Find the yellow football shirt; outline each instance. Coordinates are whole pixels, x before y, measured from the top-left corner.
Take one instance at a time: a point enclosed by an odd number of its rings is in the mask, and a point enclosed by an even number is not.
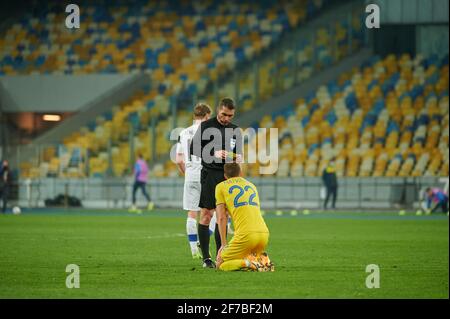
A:
[[[335,167],[331,166],[327,166],[326,168],[326,172],[329,173],[335,173],[336,171]]]
[[[215,191],[216,205],[223,204],[225,205],[232,219],[236,234],[244,234],[254,232],[269,232],[260,212],[260,204],[258,192],[254,184],[241,177],[235,177],[237,178],[232,178],[218,184]]]

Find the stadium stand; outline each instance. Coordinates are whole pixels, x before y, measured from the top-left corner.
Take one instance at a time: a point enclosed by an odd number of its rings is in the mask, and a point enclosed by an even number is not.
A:
[[[448,90],[448,56],[440,60],[435,56],[427,58],[418,55],[413,59],[407,55],[398,57],[391,55],[383,59],[374,57],[358,69],[341,75],[338,80],[323,86],[306,98],[298,100],[295,106],[286,108],[281,114],[266,116],[258,123],[261,128],[277,127],[280,131],[280,158],[278,176],[319,176],[331,158],[336,157],[337,175],[344,176],[448,176],[449,159],[448,154],[449,103]],[[258,163],[250,166],[249,173],[254,176],[258,176]],[[255,139],[249,144],[254,147]]]
[[[0,74],[62,73],[71,74],[145,71],[149,73],[155,86],[147,86],[126,103],[95,119],[86,127],[63,139],[61,146],[45,148],[38,168],[27,162],[21,164],[21,176],[32,178],[50,176],[82,177],[82,171],[95,178],[107,175],[122,176],[127,173],[135,151],[143,153],[146,159],[165,158],[172,144],[168,137],[173,119],[169,117],[171,105],[183,103],[175,100],[194,95],[204,96],[206,101],[213,101],[213,93],[208,84],[247,61],[260,59],[258,74],[251,70],[242,73],[239,82],[239,103],[245,111],[251,110],[257,102],[252,86],[257,77],[270,80],[260,83],[258,98],[264,100],[293,87],[297,80],[306,80],[315,72],[333,64],[360,47],[363,41],[359,16],[355,15],[351,21],[336,21],[334,42],[326,28],[318,28],[313,40],[303,38],[298,50],[286,49],[277,56],[261,54],[281,38],[282,34],[304,22],[323,6],[323,1],[293,1],[298,10],[274,11],[270,2],[252,2],[244,7],[205,2],[204,7],[176,7],[167,2],[155,3],[138,2],[133,6],[123,6],[109,10],[94,6],[88,8],[87,27],[81,35],[57,28],[60,17],[50,14],[44,18],[47,26],[40,30],[34,20],[15,24],[2,42],[6,49],[0,60]],[[448,176],[448,58],[391,55],[383,59],[374,57],[359,68],[343,75],[273,116],[266,116],[259,121],[259,127],[277,127],[280,131],[280,158],[278,176],[319,176],[331,158],[336,158],[338,176]],[[174,176],[178,174],[172,162],[168,160],[154,165],[152,176]],[[180,108],[177,112],[177,126],[189,125],[191,114]],[[229,95],[235,80],[224,81],[218,94]],[[258,164],[249,166],[249,175],[258,176]],[[148,129],[152,119],[157,121],[155,133]],[[265,14],[250,14],[259,7],[263,5]],[[155,155],[151,151],[153,142],[157,145]],[[49,44],[36,46],[36,42]],[[84,164],[88,169],[79,169]]]
[[[255,1],[240,5],[207,1],[202,3],[125,1],[106,6],[93,5],[86,8],[87,16],[84,22],[86,26],[78,33],[62,27],[64,16],[50,13],[39,18],[25,18],[12,26],[0,44],[4,49],[0,58],[0,74],[69,74],[125,72],[148,72],[156,85],[148,86],[134,96],[129,102],[94,120],[86,127],[64,139],[62,144],[44,151],[39,168],[27,163],[21,163],[21,177],[58,176],[78,177],[82,160],[87,161],[88,175],[101,176],[108,173],[118,176],[125,174],[130,165],[131,155],[129,137],[136,132],[134,149],[139,149],[147,159],[152,159],[150,148],[152,142],[147,128],[151,118],[158,118],[156,131],[157,157],[167,154],[170,148],[170,142],[167,137],[170,119],[161,117],[167,115],[173,100],[184,96],[203,95],[209,82],[227,73],[240,63],[250,60],[279,39],[284,32],[297,26],[315,14],[327,1],[315,0],[288,1],[285,9],[281,9],[272,1]],[[190,121],[190,116],[181,110],[178,114],[178,125],[182,126]],[[112,172],[106,172],[110,162],[114,165]],[[61,171],[62,162],[67,167],[67,171]],[[110,159],[107,150],[110,146],[112,155]],[[156,175],[165,173],[159,171],[156,165]]]
[[[290,89],[298,82],[307,80],[313,73],[325,68],[339,61],[346,56],[362,47],[364,33],[361,27],[361,14],[355,11],[350,22],[342,17],[327,27],[322,27],[316,30],[308,37],[301,37],[300,43],[293,43],[298,48],[294,48],[289,43],[282,45],[279,53],[271,54],[262,58],[257,71],[251,69],[242,75],[239,82],[239,105],[244,112],[250,110],[259,102],[267,100],[277,92],[281,93]],[[234,79],[222,84],[219,90],[219,95],[224,96],[234,91]],[[331,40],[327,30],[334,26],[335,39]],[[258,100],[254,93],[253,85],[258,80]],[[206,100],[213,100],[211,94]],[[335,45],[337,50],[332,50]],[[258,79],[265,79],[263,82]]]
[[[187,85],[204,80],[206,75],[224,72],[235,64],[251,57],[278,39],[283,31],[296,26],[323,6],[323,0],[298,1],[290,1],[286,10],[279,10],[274,1],[252,1],[239,6],[234,3],[222,3],[211,1],[192,3],[180,1],[118,1],[113,4],[109,2],[83,5],[85,17],[80,30],[68,29],[64,27],[65,14],[46,13],[40,17],[27,16],[7,30],[5,37],[0,43],[3,48],[0,59],[0,74],[60,73],[65,74],[127,72],[151,70],[154,78],[162,82],[168,77],[167,82],[176,87],[187,76]],[[46,12],[51,12],[51,8],[47,8]]]

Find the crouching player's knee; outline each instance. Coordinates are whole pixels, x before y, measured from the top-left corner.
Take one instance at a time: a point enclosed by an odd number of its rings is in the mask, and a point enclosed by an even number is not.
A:
[[[243,267],[242,266],[241,260],[237,257],[232,255],[230,255],[229,246],[226,246],[226,247],[228,254],[224,251],[224,248],[221,248],[218,253],[216,259],[216,269],[223,271],[232,271],[239,270]]]
[[[218,264],[216,264],[218,269],[222,271],[238,271],[243,269],[250,268],[251,265],[246,263],[246,260],[242,259],[238,259],[234,260],[224,261]]]
[[[222,247],[217,254],[216,263],[216,267],[218,270],[225,271],[232,271],[239,270],[243,267],[241,260],[239,259],[234,259],[237,257],[232,257],[227,255],[226,252],[224,255],[224,251]]]

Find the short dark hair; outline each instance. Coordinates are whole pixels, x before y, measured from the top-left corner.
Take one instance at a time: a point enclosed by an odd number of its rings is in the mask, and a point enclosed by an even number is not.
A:
[[[225,107],[230,110],[234,110],[235,108],[235,103],[233,99],[228,97],[221,99],[220,103],[219,104],[219,108],[224,107]]]
[[[207,114],[211,114],[211,108],[208,104],[199,102],[201,103],[196,104],[194,108],[194,116],[196,119],[200,119],[205,117]]]
[[[425,190],[426,194],[427,193],[432,190],[431,189],[430,186],[429,188],[428,186]]]
[[[241,172],[241,168],[239,164],[237,163],[226,163],[224,166],[224,174],[229,178],[237,177],[239,176]]]

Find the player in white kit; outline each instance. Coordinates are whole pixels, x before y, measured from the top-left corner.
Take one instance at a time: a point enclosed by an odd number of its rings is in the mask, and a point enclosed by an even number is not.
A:
[[[202,122],[209,119],[211,115],[211,109],[207,104],[199,103],[194,108],[194,124],[180,133],[178,140],[176,152],[176,161],[180,171],[184,174],[185,178],[183,198],[183,209],[189,212],[186,222],[186,228],[188,240],[193,258],[201,259],[202,257],[198,247],[197,217],[200,210],[199,205],[201,189],[201,159],[195,156],[190,156],[190,144],[194,135]],[[215,213],[209,226],[210,234],[214,233],[216,222]]]

